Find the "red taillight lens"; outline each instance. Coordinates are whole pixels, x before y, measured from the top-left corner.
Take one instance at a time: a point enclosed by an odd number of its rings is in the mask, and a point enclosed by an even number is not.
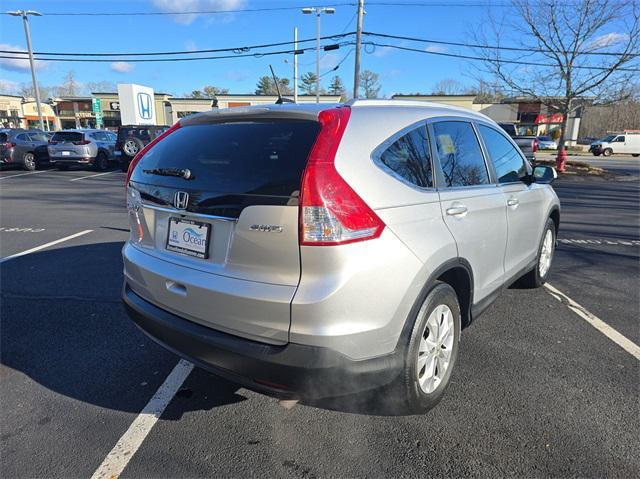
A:
[[[355,192],[337,172],[334,161],[336,153],[349,119],[351,111],[349,107],[339,107],[323,111],[319,114],[320,132],[310,153],[307,165],[302,179],[299,222],[300,230],[300,245],[324,246],[344,244],[372,239],[379,237],[385,226],[378,216]]]
[[[533,144],[533,151],[534,153],[538,151],[538,140],[536,139],[534,139]]]
[[[55,145],[58,144],[58,141],[49,140],[49,144]]]
[[[180,122],[176,122],[173,126],[164,132],[149,143],[140,151],[138,152],[129,165],[127,176],[125,184],[125,189],[128,186],[132,173],[134,169],[141,159],[152,147],[171,133],[175,131],[181,127]]]
[[[8,149],[12,148],[16,146],[16,143],[12,142],[7,142],[3,143],[3,146]]]
[[[80,140],[82,141],[77,141],[73,142],[74,145],[78,145],[79,146],[83,145],[87,145],[91,143],[89,140]]]

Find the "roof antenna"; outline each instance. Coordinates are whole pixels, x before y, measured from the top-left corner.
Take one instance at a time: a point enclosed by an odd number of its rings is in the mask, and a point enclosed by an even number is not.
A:
[[[282,97],[279,86],[278,78],[276,76],[273,69],[272,65],[270,64],[269,66],[272,74],[275,86],[277,91],[278,99],[275,103],[277,104],[290,103],[295,103],[290,99]]]

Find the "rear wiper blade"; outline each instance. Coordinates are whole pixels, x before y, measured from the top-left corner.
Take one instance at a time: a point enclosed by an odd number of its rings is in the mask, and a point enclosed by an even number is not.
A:
[[[184,178],[185,180],[194,179],[192,172],[188,169],[170,168],[156,168],[154,169],[149,169],[143,170],[144,173],[162,176],[171,176]]]

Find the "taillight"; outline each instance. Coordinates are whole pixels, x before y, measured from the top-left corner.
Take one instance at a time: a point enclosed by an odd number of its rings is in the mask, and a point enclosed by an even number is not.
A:
[[[3,143],[3,145],[5,148],[10,149],[16,146],[16,143],[12,142],[7,142]]]
[[[79,146],[83,145],[87,145],[91,143],[89,140],[83,140],[79,141],[74,141],[73,144]]]
[[[535,139],[533,141],[533,151],[534,153],[538,151],[538,141],[539,140]]]
[[[125,188],[127,188],[133,171],[136,166],[144,155],[156,144],[171,133],[175,131],[181,127],[180,122],[176,122],[175,124],[153,140],[145,146],[142,150],[138,152],[129,165],[125,184]]]
[[[50,140],[49,139],[49,144],[55,145],[58,144],[58,141]]]
[[[356,193],[337,172],[334,161],[337,150],[352,111],[347,107],[339,107],[322,111],[319,115],[320,131],[310,153],[302,181],[300,202],[299,237],[301,245],[329,246],[373,239],[380,236],[385,226],[381,219],[374,212]]]

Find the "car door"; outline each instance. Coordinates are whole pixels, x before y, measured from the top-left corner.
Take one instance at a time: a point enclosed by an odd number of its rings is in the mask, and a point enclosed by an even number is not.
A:
[[[500,189],[504,195],[507,217],[507,243],[504,260],[505,277],[511,279],[530,267],[535,260],[545,219],[544,203],[544,193],[540,185],[528,181],[532,171],[530,165],[510,139],[500,131],[491,125],[478,122],[476,125],[492,167]]]
[[[14,148],[14,161],[22,161],[23,157],[26,152],[30,151],[30,147],[31,141],[27,132],[18,134],[15,138],[15,142],[16,146]]]
[[[614,141],[617,143],[614,147],[614,153],[630,153],[630,149],[627,148],[626,137],[625,135],[619,135]]]
[[[100,131],[96,131],[90,135],[92,139],[95,143],[98,148],[98,152],[102,150],[107,152],[109,156],[111,156],[111,152],[109,148],[109,144],[108,144],[106,135]]]
[[[429,126],[435,149],[434,156],[438,159],[437,184],[443,218],[454,238],[458,249],[458,256],[469,263],[473,272],[474,290],[474,303],[480,302],[501,286],[504,279],[504,257],[507,240],[506,208],[504,194],[493,182],[474,128],[470,121],[458,119],[431,120]]]

